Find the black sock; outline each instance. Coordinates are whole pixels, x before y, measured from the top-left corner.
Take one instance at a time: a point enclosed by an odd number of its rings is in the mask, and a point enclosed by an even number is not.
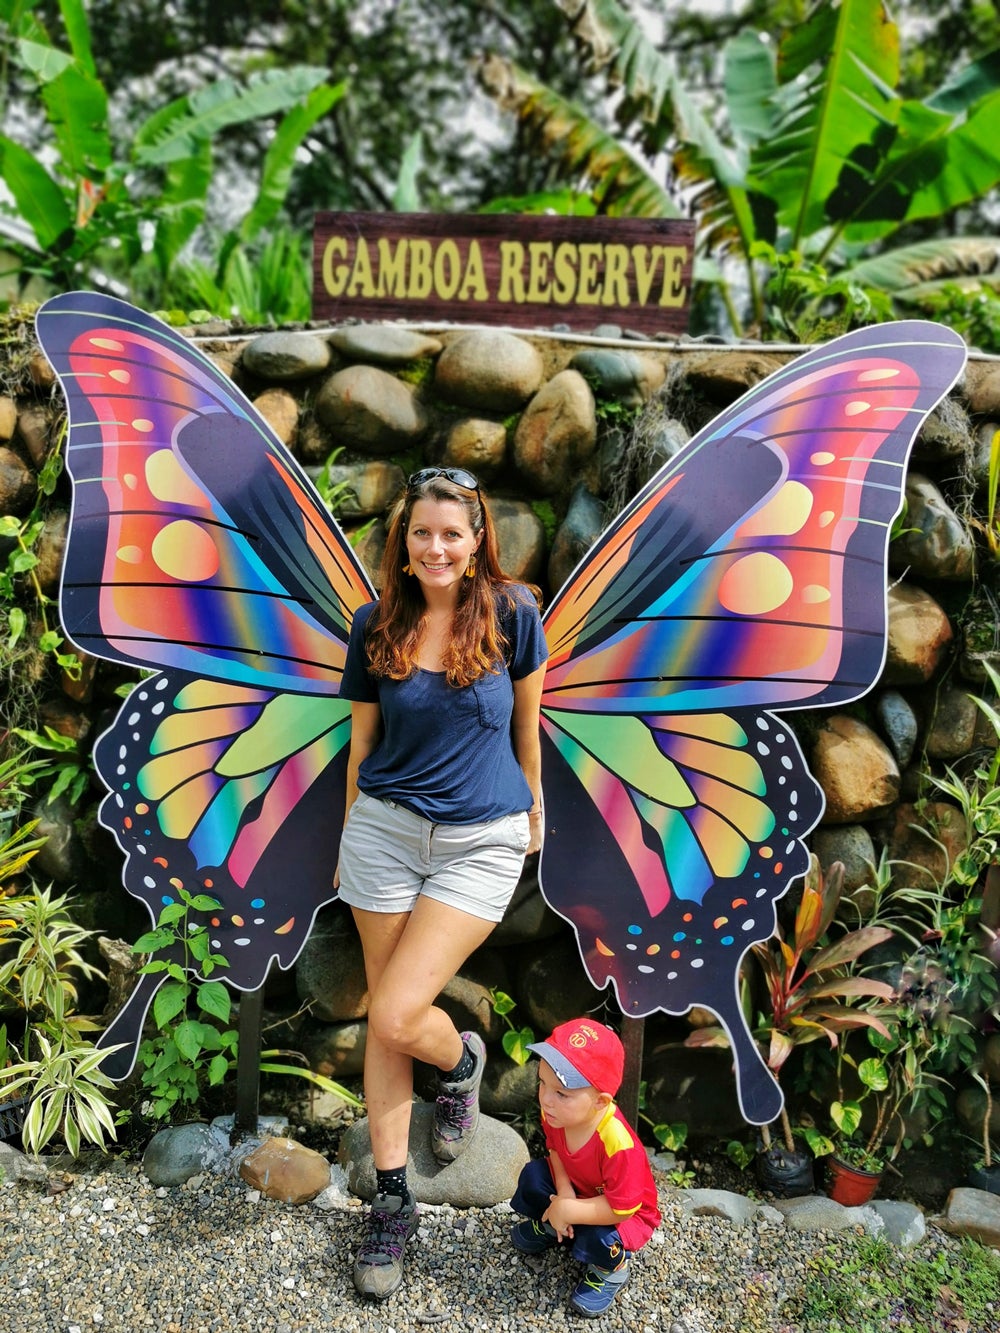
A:
[[[475,1059],[463,1041],[463,1048],[462,1055],[457,1065],[451,1071],[439,1073],[440,1081],[450,1084],[464,1081],[473,1075],[476,1065]]]
[[[376,1192],[381,1195],[400,1197],[405,1203],[409,1196],[407,1181],[407,1169],[404,1165],[397,1168],[385,1171],[376,1169]]]

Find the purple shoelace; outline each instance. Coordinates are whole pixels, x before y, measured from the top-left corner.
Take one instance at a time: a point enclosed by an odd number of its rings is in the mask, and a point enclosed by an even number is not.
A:
[[[370,1218],[370,1231],[358,1250],[358,1258],[367,1260],[383,1255],[389,1261],[398,1259],[402,1253],[412,1219],[401,1212],[391,1213],[373,1209]]]
[[[472,1113],[476,1098],[476,1093],[451,1093],[445,1092],[438,1095],[436,1102],[436,1121],[439,1127],[449,1127],[458,1130],[470,1129],[473,1117]]]

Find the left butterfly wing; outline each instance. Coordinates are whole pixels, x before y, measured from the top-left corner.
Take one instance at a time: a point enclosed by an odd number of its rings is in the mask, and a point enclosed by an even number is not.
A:
[[[775,901],[808,864],[802,840],[820,818],[823,801],[790,730],[765,710],[847,701],[868,689],[880,671],[885,649],[884,571],[890,524],[899,509],[908,451],[922,421],[959,375],[966,351],[960,338],[938,325],[909,322],[861,330],[808,353],[753,389],[700,434],[646,486],[589,552],[545,615],[550,654],[543,700],[543,765],[547,832],[539,874],[546,899],[575,925],[585,965],[597,987],[613,982],[625,1013],[684,1012],[695,1003],[714,1010],[729,1030],[739,1057],[741,1103],[748,1119],[763,1122],[776,1116],[781,1096],[760,1067],[737,1005],[738,964],[751,943],[773,933]]]
[[[344,790],[350,706],[337,698],[352,613],[374,595],[349,546],[301,470],[239,391],[187,341],[156,320],[112,298],[75,293],[49,301],[38,314],[39,337],[63,384],[69,407],[68,461],[75,491],[60,603],[65,629],[77,646],[115,661],[166,669],[136,687],[95,749],[95,764],[109,791],[100,815],[125,853],[125,888],[146,903],[153,921],[180,888],[216,899],[218,910],[205,914],[214,947],[230,961],[224,979],[247,991],[261,985],[272,960],[291,966],[321,905],[331,900]],[[105,1067],[116,1078],[128,1073],[153,986],[146,984],[103,1036],[103,1045],[124,1039],[128,1049]]]

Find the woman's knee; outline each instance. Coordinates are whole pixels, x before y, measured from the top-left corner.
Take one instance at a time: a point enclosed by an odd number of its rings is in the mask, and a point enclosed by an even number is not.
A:
[[[410,1053],[412,1047],[418,1043],[423,1030],[427,1011],[418,1012],[393,996],[382,997],[377,993],[370,1001],[368,1015],[368,1029],[386,1049],[402,1053]]]

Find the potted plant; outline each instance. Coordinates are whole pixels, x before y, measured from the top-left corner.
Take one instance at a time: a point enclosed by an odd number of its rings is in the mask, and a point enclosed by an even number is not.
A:
[[[788,1058],[797,1047],[823,1039],[835,1050],[844,1032],[867,1027],[889,1038],[889,1030],[877,1013],[855,1005],[858,1000],[890,1001],[894,992],[890,984],[867,977],[849,974],[848,967],[871,948],[893,937],[888,927],[868,926],[830,936],[843,890],[844,866],[837,861],[824,876],[817,858],[812,855],[789,940],[778,927],[771,939],[752,945],[751,954],[765,982],[768,1010],[759,1014],[753,1028],[756,1039],[767,1044],[766,1063],[778,1081]],[[757,1158],[757,1176],[764,1188],[786,1196],[813,1191],[813,1154],[831,1151],[832,1142],[808,1127],[794,1130],[785,1106],[780,1116],[780,1139],[776,1142],[768,1125],[761,1128],[761,1146]],[[722,1028],[708,1027],[689,1035],[686,1044],[690,1046],[729,1044]]]

